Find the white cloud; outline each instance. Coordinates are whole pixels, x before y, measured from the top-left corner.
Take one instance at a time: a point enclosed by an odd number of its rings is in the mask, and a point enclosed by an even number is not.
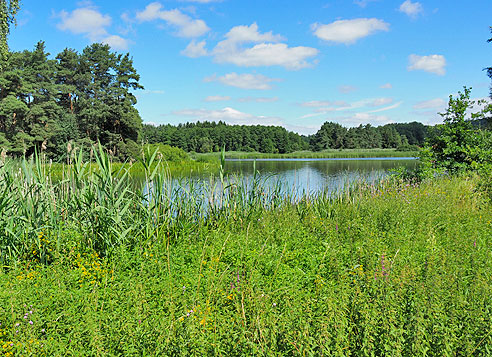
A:
[[[400,5],[399,10],[400,12],[404,13],[410,17],[415,18],[420,14],[423,12],[423,8],[420,2],[413,2],[410,0],[406,0]]]
[[[188,45],[181,53],[183,55],[191,58],[195,58],[205,56],[209,53],[208,52],[205,47],[206,43],[206,41],[197,42],[193,39]]]
[[[337,43],[352,44],[358,40],[380,31],[389,31],[389,24],[381,20],[374,18],[357,18],[359,19],[347,20],[339,20],[329,24],[323,24],[315,23],[311,25],[311,28],[314,33],[314,35],[323,40]]]
[[[173,112],[172,114],[180,116],[191,117],[196,121],[223,121],[229,124],[246,125],[252,125],[283,126],[284,122],[281,118],[277,117],[256,116],[251,114],[242,112],[230,107],[225,107],[225,108],[216,110],[198,109],[187,109]]]
[[[339,86],[339,88],[338,88],[340,92],[345,94],[353,92],[357,90],[358,88],[354,86],[348,85],[341,85],[343,86]]]
[[[387,83],[382,85],[379,87],[382,89],[392,89],[392,85],[391,83]]]
[[[117,35],[111,35],[101,40],[102,43],[107,44],[116,50],[124,50],[128,48],[130,43],[130,41]]]
[[[70,32],[74,34],[80,34],[85,36],[92,42],[101,42],[109,45],[116,50],[124,50],[128,48],[130,41],[120,36],[109,34],[106,28],[110,26],[112,22],[111,16],[102,14],[92,7],[82,7],[74,10],[70,13],[63,10],[57,15],[61,18],[61,22],[56,26],[61,30]]]
[[[169,10],[162,10],[162,3],[154,2],[146,6],[146,7],[143,11],[137,12],[136,19],[142,22],[151,21],[159,19],[164,20],[169,25],[171,25],[177,28],[177,36],[181,37],[192,38],[199,37],[207,33],[210,29],[203,20],[194,19],[177,9]]]
[[[106,27],[111,25],[112,20],[109,15],[104,15],[91,8],[78,8],[69,13],[63,10],[61,11],[59,15],[62,21],[57,26],[60,30],[69,31],[75,34],[83,34],[88,36],[91,41],[95,41],[101,37],[107,35]]]
[[[290,47],[284,43],[279,43],[285,39],[279,35],[274,35],[271,31],[266,33],[259,33],[257,23],[248,26],[237,26],[232,28],[225,36],[225,40],[219,42],[212,52],[215,62],[220,63],[229,63],[244,67],[259,66],[281,66],[293,70],[299,69],[313,65],[306,60],[318,54],[318,50],[314,48],[301,46],[295,47]],[[253,44],[253,47],[247,47],[246,44]]]
[[[213,102],[224,101],[228,101],[232,98],[229,96],[223,96],[218,95],[214,96],[209,96],[204,99],[207,102]]]
[[[419,110],[424,109],[432,109],[439,110],[443,109],[446,105],[446,101],[444,99],[440,98],[436,98],[430,100],[418,102],[413,107],[413,109]]]
[[[409,64],[407,70],[411,71],[416,70],[421,70],[439,75],[443,75],[447,72],[445,71],[446,61],[444,56],[440,55],[418,56],[420,55],[411,54],[409,57]]]
[[[258,74],[238,74],[234,72],[220,77],[214,76],[208,77],[203,80],[206,82],[212,82],[217,81],[223,84],[243,89],[267,90],[272,88],[270,82],[277,82],[281,80],[277,79],[271,78]]]

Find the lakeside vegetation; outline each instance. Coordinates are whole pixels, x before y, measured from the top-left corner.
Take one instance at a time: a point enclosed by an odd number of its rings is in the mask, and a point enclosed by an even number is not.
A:
[[[298,158],[312,158],[316,159],[329,158],[365,158],[414,157],[418,157],[419,153],[418,151],[399,151],[395,149],[348,149],[334,150],[332,149],[315,152],[306,150],[304,151],[299,151],[283,154],[279,154],[252,152],[236,152],[234,151],[225,153],[227,159],[275,159]],[[220,160],[221,153],[191,153],[190,156],[195,160],[201,162],[212,162]]]
[[[98,173],[89,173],[85,164],[77,160],[62,181],[50,181],[40,164],[23,165],[20,171],[11,172],[7,162],[0,170],[1,245],[0,300],[0,345],[4,354],[58,355],[63,354],[185,355],[196,354],[249,355],[260,354],[376,355],[465,354],[485,354],[492,346],[490,310],[492,293],[490,247],[492,240],[492,206],[479,177],[444,177],[414,184],[393,180],[370,185],[362,183],[337,196],[309,196],[294,202],[282,195],[281,186],[268,191],[259,178],[253,185],[231,183],[226,191],[215,191],[213,182],[206,190],[166,185],[168,174],[162,165],[147,171],[147,185],[153,183],[153,195],[130,185],[130,174],[114,176],[109,157],[102,150],[97,157]],[[149,159],[147,167],[155,166]]]
[[[53,180],[40,159],[13,167],[9,159],[0,166],[0,317],[0,345],[4,355],[236,355],[308,354],[321,355],[486,355],[492,348],[491,292],[492,190],[490,185],[492,134],[471,128],[463,117],[472,104],[467,89],[455,99],[450,98],[450,109],[436,143],[428,147],[417,172],[404,172],[373,184],[357,183],[334,195],[322,192],[293,199],[280,183],[270,187],[259,174],[249,182],[225,174],[221,165],[217,180],[199,187],[186,180],[173,185],[164,161],[158,157],[158,150],[142,159],[146,179],[135,186],[130,169],[114,166],[101,144],[94,154],[96,169],[78,153],[71,165],[64,166],[63,180]]]
[[[79,54],[69,49],[50,61],[41,41],[33,52],[9,53],[6,38],[19,3],[13,0],[9,9],[0,13],[0,209],[0,354],[5,356],[128,355],[262,355],[391,356],[432,355],[491,355],[492,344],[492,132],[473,126],[466,113],[476,108],[468,88],[451,98],[442,123],[428,132],[416,171],[402,171],[372,184],[357,182],[334,194],[323,192],[294,198],[281,183],[271,186],[256,172],[250,182],[224,172],[225,152],[221,157],[207,152],[235,148],[204,141],[193,162],[183,147],[170,147],[162,139],[140,148],[137,144],[141,122],[128,89],[140,87],[130,57],[112,54],[107,46],[95,44]],[[363,150],[339,151],[348,142],[362,148],[363,140],[383,139],[378,130],[370,126],[348,129],[327,122],[314,139],[316,154],[301,150],[298,155],[365,155],[369,153],[405,153],[406,141],[412,146],[410,136],[385,126],[394,142],[384,151]],[[202,186],[189,179],[171,180],[170,175],[178,168],[200,169],[208,167],[218,173]],[[263,140],[267,149],[260,150],[233,137],[239,150],[254,149],[266,156],[308,147],[276,146],[290,141]],[[280,128],[264,128],[309,146],[312,142]],[[471,118],[485,121],[492,110],[489,106]],[[339,132],[352,133],[352,141],[337,140]],[[229,157],[259,154],[235,152]]]

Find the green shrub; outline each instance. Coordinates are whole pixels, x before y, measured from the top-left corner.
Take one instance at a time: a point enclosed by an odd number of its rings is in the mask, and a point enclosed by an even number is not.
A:
[[[157,149],[157,159],[160,159],[164,161],[176,162],[187,161],[191,159],[186,152],[180,148],[171,146],[166,144],[148,144],[144,146],[144,154],[147,159],[153,155]]]

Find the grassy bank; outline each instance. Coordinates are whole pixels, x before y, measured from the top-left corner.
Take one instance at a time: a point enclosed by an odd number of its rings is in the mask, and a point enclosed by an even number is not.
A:
[[[101,156],[99,174],[78,180],[85,165],[78,163],[65,176],[68,180],[52,184],[30,167],[12,174],[5,167],[0,170],[0,215],[2,262],[0,277],[0,352],[21,355],[274,355],[485,355],[492,349],[492,283],[491,278],[492,206],[476,189],[476,179],[444,178],[417,185],[387,181],[370,187],[362,184],[337,197],[310,197],[295,203],[281,199],[278,191],[264,192],[259,181],[252,192],[238,184],[208,201],[206,214],[202,209],[203,190],[166,187],[164,171],[144,171],[149,181],[154,182],[155,194],[127,190],[126,177],[112,178],[108,160]]]
[[[392,157],[417,157],[419,152],[413,151],[398,151],[395,149],[344,149],[342,150],[325,150],[317,152],[309,151],[300,151],[284,154],[261,153],[257,152],[233,152],[235,151],[226,152],[226,159],[245,159],[288,158],[353,158]],[[205,154],[195,153],[191,156],[198,161],[216,161],[220,159],[220,153],[211,153]]]

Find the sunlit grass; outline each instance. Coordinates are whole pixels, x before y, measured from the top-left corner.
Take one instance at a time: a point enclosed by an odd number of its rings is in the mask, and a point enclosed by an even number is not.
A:
[[[489,200],[477,190],[477,179],[444,177],[419,184],[384,180],[375,184],[360,183],[336,195],[321,194],[291,200],[285,199],[280,185],[268,191],[259,176],[249,183],[223,175],[202,189],[185,180],[178,186],[169,185],[169,172],[153,156],[143,163],[145,180],[136,189],[128,168],[116,166],[100,151],[93,171],[81,159],[65,169],[62,181],[51,180],[42,162],[24,163],[15,167],[3,166],[0,170],[0,215],[2,267],[0,274],[0,352],[18,355],[304,355],[488,355],[492,345],[491,327],[492,286],[491,277],[492,211]],[[144,187],[152,184],[152,194]]]

